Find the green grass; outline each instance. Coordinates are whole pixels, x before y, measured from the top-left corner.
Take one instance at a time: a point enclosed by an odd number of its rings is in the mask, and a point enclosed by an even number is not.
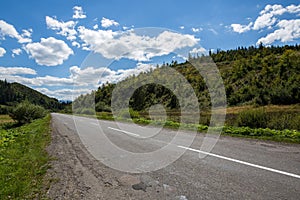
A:
[[[0,199],[42,199],[45,187],[44,175],[49,167],[48,163],[49,157],[45,149],[45,148],[49,143],[51,139],[50,134],[50,114],[44,118],[36,120],[29,124],[16,128],[4,130],[0,128]]]
[[[4,124],[14,122],[14,120],[8,115],[0,115],[0,126]]]

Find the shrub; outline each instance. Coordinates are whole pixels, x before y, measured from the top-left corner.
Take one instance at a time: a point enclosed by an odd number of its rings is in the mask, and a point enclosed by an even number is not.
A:
[[[10,110],[8,106],[0,105],[0,114],[8,114]]]
[[[29,103],[31,102],[25,101],[16,106],[16,108],[12,110],[9,114],[11,118],[15,120],[20,124],[30,123],[31,121],[35,119],[42,118],[46,115],[46,111],[43,107],[36,105]]]
[[[131,119],[136,119],[140,117],[139,112],[134,110],[131,108],[129,108],[129,112],[128,114],[127,110],[124,110],[120,111],[119,115],[118,113],[119,117],[120,117],[124,119],[128,119],[133,118]]]
[[[268,121],[266,114],[266,113],[263,108],[260,108],[256,109],[246,110],[239,113],[237,120],[237,126],[243,127],[260,128],[266,128]]]
[[[91,115],[95,115],[96,113],[94,109],[90,108],[83,108],[80,113],[82,114]]]
[[[102,111],[107,112],[111,112],[111,108],[103,102],[99,101],[101,102],[98,102],[95,106],[96,111],[99,112],[104,112]]]

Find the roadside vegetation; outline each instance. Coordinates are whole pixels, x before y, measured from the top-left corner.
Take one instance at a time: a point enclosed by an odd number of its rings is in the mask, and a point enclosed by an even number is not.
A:
[[[8,115],[0,115],[0,194],[0,199],[39,199],[43,198],[45,187],[50,184],[42,178],[49,167],[48,163],[49,157],[45,149],[49,143],[51,138],[50,135],[50,115],[46,115],[45,109],[26,102],[20,104],[16,107],[11,115],[15,118],[13,119]],[[18,112],[23,112],[24,117],[15,117]]]

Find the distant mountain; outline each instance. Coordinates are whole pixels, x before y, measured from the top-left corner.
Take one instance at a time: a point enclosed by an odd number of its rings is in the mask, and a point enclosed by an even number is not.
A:
[[[19,103],[25,100],[27,100],[32,103],[43,107],[46,109],[53,110],[53,111],[62,109],[63,105],[56,99],[55,98],[51,98],[37,91],[19,83],[13,82],[15,83],[8,83],[5,79],[4,81],[0,80],[0,104],[3,105],[10,106],[14,106]]]

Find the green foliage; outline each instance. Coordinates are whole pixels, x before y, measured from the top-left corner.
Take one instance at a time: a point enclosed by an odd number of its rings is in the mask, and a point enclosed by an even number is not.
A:
[[[300,46],[296,46],[268,47],[261,46],[257,48],[252,46],[247,48],[241,47],[234,50],[223,51],[219,50],[215,53],[209,52],[220,71],[225,86],[227,99],[229,106],[246,105],[268,105],[270,104],[283,105],[295,104],[300,103]],[[190,57],[190,62],[180,63],[174,62],[170,64],[165,64],[156,69],[149,72],[130,77],[120,83],[125,88],[130,90],[132,85],[143,81],[146,76],[165,76],[161,73],[164,68],[171,68],[181,73],[194,89],[200,105],[200,109],[208,109],[211,105],[210,95],[204,79],[199,73],[190,63],[201,62],[207,58],[203,56],[194,58]],[[145,111],[152,105],[159,103],[163,104],[167,110],[180,110],[179,101],[172,91],[159,84],[146,84],[141,87],[136,89],[130,100],[130,105],[134,110]],[[115,84],[106,83],[97,89],[94,93],[93,99],[96,103],[96,111],[110,111],[112,92],[115,88]],[[184,90],[181,83],[174,83],[176,88]],[[213,102],[218,105],[224,102]],[[166,76],[166,81],[168,78],[167,73]],[[83,99],[86,97],[79,97]]]
[[[46,118],[36,120],[30,124],[25,125],[17,128],[6,130],[0,130],[0,186],[0,199],[43,199],[43,185],[46,183],[43,177],[49,167],[48,163],[49,157],[45,149],[51,139],[49,130],[50,116],[44,117]]]
[[[2,115],[3,114],[7,114],[11,111],[11,107],[3,105],[0,105],[0,114]]]
[[[276,130],[268,128],[260,128],[240,127],[235,127],[227,126],[223,128],[223,132],[224,134],[235,135],[240,135],[258,138],[263,138],[270,139],[278,141],[284,141],[295,142],[299,143],[300,141],[300,132],[296,130]]]
[[[300,113],[296,112],[274,112],[270,111],[268,112],[263,108],[253,108],[255,109],[251,109],[240,112],[236,120],[236,125],[240,127],[262,128],[269,128],[279,130],[289,129],[292,130],[300,130]]]
[[[110,112],[111,110],[110,106],[106,105],[104,102],[101,101],[97,102],[97,103],[95,107],[96,111],[99,112]]]
[[[95,110],[94,110],[90,108],[83,108],[80,113],[80,114],[91,115],[95,115],[96,114]]]
[[[130,110],[122,110],[118,113],[118,117],[122,118],[123,119],[136,119],[140,117],[139,112],[134,110],[131,108],[128,109]]]
[[[97,118],[99,119],[110,120],[114,120],[114,118],[111,112],[97,112]]]
[[[16,106],[16,108],[9,114],[11,118],[15,120],[20,124],[30,123],[32,120],[44,117],[46,115],[46,111],[43,107],[29,103],[28,101],[24,101]]]
[[[267,118],[265,112],[263,108],[259,108],[257,109],[252,109],[243,111],[239,113],[237,120],[237,125],[243,127],[249,127],[254,128],[258,127],[265,128],[268,119]]]

